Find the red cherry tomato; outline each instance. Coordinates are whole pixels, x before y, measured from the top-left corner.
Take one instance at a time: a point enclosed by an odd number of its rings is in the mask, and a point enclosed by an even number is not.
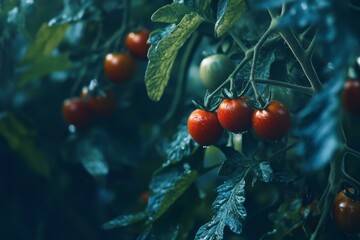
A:
[[[150,33],[147,29],[143,29],[143,30],[136,32],[131,32],[127,35],[125,40],[125,44],[130,53],[136,58],[143,60],[147,60],[147,53],[150,46],[150,45],[146,43],[149,38]]]
[[[111,89],[107,89],[97,94],[93,94],[89,93],[88,87],[84,87],[82,90],[81,96],[87,103],[89,107],[92,112],[93,113],[98,116],[102,116],[107,115],[114,111],[116,107],[116,98],[112,90]]]
[[[334,220],[337,225],[342,231],[350,233],[360,233],[360,201],[351,198],[346,191],[347,190],[343,190],[336,195],[335,200],[333,204],[333,214]],[[349,189],[348,191],[353,191],[353,189]]]
[[[274,100],[273,99],[265,109],[259,109],[255,110],[252,116],[252,124],[255,134],[260,138],[264,140],[272,141],[277,140],[286,135],[290,127],[291,119],[290,113],[287,109],[281,102]]]
[[[242,98],[236,99],[224,99],[221,103],[218,108],[218,118],[220,123],[223,128],[229,131],[236,133],[247,131],[251,126],[251,122],[253,110],[251,106],[247,102],[246,100]]]
[[[104,63],[104,72],[107,78],[114,83],[120,84],[125,83],[131,80],[135,74],[136,66],[135,60],[129,55],[120,53],[109,53],[106,57]]]
[[[82,99],[78,98],[69,98],[71,99],[66,99],[63,104],[63,110],[62,108],[64,120],[69,124],[71,124],[79,128],[82,128],[88,126],[90,122],[91,118],[91,113],[87,105]]]
[[[356,115],[360,115],[360,81],[354,80],[347,80],[344,86],[342,99],[344,108],[350,113]]]
[[[199,109],[193,111],[190,115],[188,119],[188,124],[187,122],[189,132],[192,138],[199,144],[204,146],[208,146],[214,144],[221,136],[223,132],[223,129],[220,124],[217,117],[217,113]]]

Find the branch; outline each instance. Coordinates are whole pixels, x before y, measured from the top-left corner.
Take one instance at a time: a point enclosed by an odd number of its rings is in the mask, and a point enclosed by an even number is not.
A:
[[[269,28],[266,31],[261,37],[253,49],[253,55],[251,68],[249,81],[251,84],[254,91],[255,98],[263,107],[264,103],[264,102],[260,95],[256,86],[256,84],[254,81],[255,77],[255,69],[258,56],[260,50],[263,45],[270,35],[274,32],[275,28],[276,25],[274,21],[271,21]]]
[[[279,86],[291,89],[297,91],[305,93],[311,95],[315,94],[314,93],[313,89],[310,87],[301,86],[289,83],[276,80],[262,79],[254,79],[254,80],[256,83],[273,85],[278,86]]]
[[[308,79],[312,88],[313,88],[314,92],[318,92],[322,87],[321,83],[313,66],[311,60],[310,56],[308,56],[299,41],[293,33],[289,28],[285,27],[285,28],[278,29],[280,34],[291,50],[296,58],[299,62],[302,69],[305,75]]]

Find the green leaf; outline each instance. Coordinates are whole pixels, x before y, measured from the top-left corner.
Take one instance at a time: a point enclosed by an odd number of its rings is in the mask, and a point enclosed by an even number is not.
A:
[[[84,139],[83,141],[79,142],[79,143],[76,147],[76,155],[79,159],[88,173],[94,177],[106,176],[109,172],[109,167],[107,162],[105,156],[104,152],[95,144],[91,143],[91,139]]]
[[[174,202],[185,192],[198,177],[198,173],[191,170],[189,164],[185,164],[182,166],[173,166],[159,169],[154,175],[149,187],[153,194],[150,196],[147,211],[151,212],[151,222],[156,220],[163,215]]]
[[[18,87],[22,87],[29,83],[30,81],[47,75],[55,71],[59,71],[68,69],[73,67],[73,63],[69,60],[68,55],[70,54],[66,53],[62,53],[61,55],[55,56],[49,56],[41,58],[33,62],[27,66],[27,69],[23,72],[19,78],[18,83]]]
[[[300,210],[302,206],[302,200],[298,198],[292,199],[286,201],[282,203],[277,211],[270,214],[270,219],[274,224],[274,230],[264,235],[259,239],[264,240],[279,240],[284,239],[288,236],[293,234],[294,230],[296,229],[304,223],[304,217],[301,213]]]
[[[231,231],[237,234],[241,234],[243,225],[242,222],[246,218],[247,214],[245,207],[243,206],[245,199],[245,180],[246,172],[243,173],[235,176],[226,181],[221,185],[217,189],[218,195],[214,202],[212,206],[212,211],[214,214],[211,220],[200,228],[196,234],[195,239],[198,240],[219,240],[223,239],[224,235],[224,228],[228,225]]]
[[[0,135],[4,137],[8,143],[11,150],[15,152],[24,159],[28,166],[35,172],[44,177],[49,178],[50,176],[50,167],[48,163],[42,153],[36,148],[35,143],[36,132],[33,126],[29,125],[22,119],[11,113],[6,113],[0,116]]]
[[[263,182],[270,182],[273,178],[273,172],[269,162],[267,161],[263,161],[255,166],[253,169],[254,176],[252,181],[252,185],[253,187],[257,180],[259,180]]]
[[[215,26],[215,33],[217,37],[220,37],[230,29],[238,19],[246,13],[248,9],[245,0],[220,0],[218,5],[217,20]]]
[[[190,13],[190,9],[183,4],[177,3],[173,3],[164,6],[160,8],[152,15],[151,20],[155,22],[172,23],[178,23],[186,14]]]
[[[36,35],[36,39],[29,47],[21,63],[24,64],[30,63],[36,59],[40,59],[44,57],[48,57],[53,51],[61,42],[65,36],[67,30],[69,25],[67,24],[59,25],[50,27],[45,22],[38,31]]]
[[[145,75],[145,81],[148,95],[152,100],[157,101],[161,100],[162,95],[170,77],[170,73],[178,52],[185,42],[203,21],[200,15],[194,12],[185,15],[177,26],[173,29],[171,33],[162,39],[155,45],[151,45],[149,50],[148,55],[149,60]]]
[[[113,229],[115,228],[128,226],[130,225],[144,221],[148,216],[148,212],[140,212],[140,213],[128,215],[122,215],[118,217],[103,224],[103,228],[106,230]]]

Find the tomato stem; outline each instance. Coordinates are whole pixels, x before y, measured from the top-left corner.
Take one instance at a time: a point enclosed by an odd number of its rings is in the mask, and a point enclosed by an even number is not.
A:
[[[310,87],[307,87],[293,84],[280,81],[276,80],[264,79],[254,79],[254,80],[256,83],[273,85],[288,88],[297,91],[302,92],[307,94],[312,95],[314,94],[314,90]]]
[[[345,148],[346,153],[358,158],[360,158],[360,152],[357,151],[351,148],[346,145]]]
[[[275,23],[276,22],[272,21],[271,22],[268,28],[264,34],[261,37],[253,49],[253,56],[252,61],[250,74],[249,81],[254,91],[255,98],[259,103],[262,107],[263,105],[264,107],[265,103],[258,91],[255,81],[254,82],[255,76],[255,69],[258,56],[260,50],[264,43],[268,38],[274,31]]]
[[[305,75],[308,79],[310,84],[314,91],[314,92],[318,92],[322,87],[321,83],[316,72],[312,63],[312,57],[314,50],[316,46],[316,32],[313,37],[311,42],[307,50],[304,49],[299,40],[294,34],[292,30],[288,27],[284,27],[278,28],[276,26],[276,29],[281,36],[289,47],[295,57],[298,61]],[[276,14],[276,12],[272,9],[268,10],[273,22],[277,23],[280,18],[284,13],[286,4],[284,4],[280,16]]]

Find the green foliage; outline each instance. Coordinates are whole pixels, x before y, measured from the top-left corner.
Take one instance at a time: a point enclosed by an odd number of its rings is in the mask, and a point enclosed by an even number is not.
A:
[[[248,11],[246,1],[244,0],[220,0],[218,4],[217,20],[215,26],[215,32],[217,37],[220,37],[228,31],[239,19],[240,18]]]
[[[186,41],[201,23],[203,20],[200,15],[195,12],[191,12],[183,16],[182,20],[176,25],[176,27],[166,34],[166,36],[159,41],[156,45],[151,45],[149,50],[148,55],[149,60],[145,75],[145,81],[148,94],[150,98],[155,101],[159,101],[163,94],[165,88],[168,83],[170,76],[171,70],[179,50],[184,45]],[[161,18],[158,15],[157,18]]]
[[[241,234],[243,226],[242,222],[245,218],[247,214],[243,204],[245,200],[245,182],[244,178],[246,175],[246,170],[242,174],[236,175],[226,181],[216,189],[218,195],[214,202],[212,206],[212,211],[214,215],[211,220],[211,221],[202,226],[198,231],[194,239],[213,239],[220,240],[224,238],[224,229],[227,225],[233,233]]]
[[[36,129],[31,125],[12,113],[3,113],[0,119],[0,135],[5,138],[8,143],[11,150],[15,152],[21,156],[32,170],[38,174],[46,178],[50,178],[50,168],[49,164],[41,151],[37,148],[35,143],[37,135]]]
[[[28,60],[29,64],[27,65],[25,69],[22,73],[17,84],[19,87],[23,87],[30,83],[33,80],[47,75],[57,71],[65,70],[69,69],[73,67],[73,63],[69,59],[69,53],[62,53],[61,55],[53,56],[46,56],[42,57],[38,56],[33,56],[37,59],[33,59],[33,61]]]
[[[180,22],[183,17],[187,14],[191,12],[191,11],[188,7],[183,4],[177,3],[171,3],[173,4],[166,5],[160,8],[152,15],[151,20],[155,22],[170,23],[176,23]]]
[[[69,25],[65,24],[50,27],[45,22],[38,31],[35,38],[33,43],[29,46],[22,61],[22,64],[28,64],[34,61],[39,60],[50,55],[54,50],[54,49],[58,47],[62,40],[63,40]]]

